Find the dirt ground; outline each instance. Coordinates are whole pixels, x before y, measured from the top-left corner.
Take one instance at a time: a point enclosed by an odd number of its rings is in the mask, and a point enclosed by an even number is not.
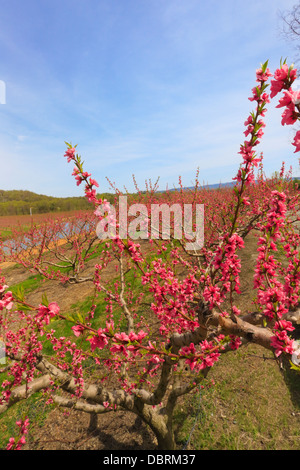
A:
[[[90,415],[81,412],[71,411],[66,414],[61,409],[53,409],[48,415],[42,427],[36,427],[27,442],[24,450],[152,450],[156,448],[156,438],[150,429],[144,425],[136,415],[127,412],[109,413],[98,416],[97,423],[90,427]],[[93,283],[89,282],[66,286],[53,281],[29,294],[28,302],[36,305],[40,300],[45,289],[49,302],[56,300],[62,310],[93,293]],[[241,281],[242,293],[239,297],[239,306],[245,314],[251,310],[251,299],[253,295],[251,273],[254,267],[256,257],[255,253],[256,241],[254,237],[248,240],[245,249],[241,251],[242,266]],[[7,284],[14,284],[28,278],[28,272],[21,267],[2,266],[2,272],[5,276]],[[88,270],[93,268],[91,263]]]

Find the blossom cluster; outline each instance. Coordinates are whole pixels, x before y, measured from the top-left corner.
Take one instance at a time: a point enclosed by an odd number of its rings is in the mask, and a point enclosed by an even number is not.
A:
[[[288,331],[292,331],[296,328],[293,327],[291,322],[287,321],[281,319],[275,323],[274,329],[275,335],[271,340],[271,345],[275,350],[275,354],[278,358],[282,353],[286,353],[292,355],[295,349],[295,342],[288,335]]]
[[[245,136],[250,138],[249,140],[245,140],[241,147],[239,152],[243,158],[243,162],[235,178],[240,183],[248,185],[254,182],[254,168],[258,166],[262,159],[261,156],[257,156],[255,148],[260,142],[260,140],[264,133],[263,130],[265,124],[261,117],[264,117],[266,112],[266,104],[270,102],[270,96],[265,92],[268,86],[267,82],[268,78],[272,75],[268,67],[267,68],[267,61],[261,68],[256,71],[256,80],[259,84],[252,89],[252,95],[249,100],[256,103],[256,110],[250,114],[244,124],[246,127]]]
[[[52,302],[47,305],[48,306],[40,304],[38,310],[37,315],[37,319],[38,319],[47,325],[50,323],[51,319],[52,319],[59,314],[60,308],[57,303],[58,302]]]
[[[173,270],[169,268],[163,260],[160,258],[152,262],[152,265],[142,277],[142,281],[143,285],[149,285],[149,292],[153,292],[155,301],[151,303],[151,308],[160,321],[160,333],[166,337],[174,330],[180,333],[188,329],[194,329],[199,325],[196,317],[196,313],[191,307],[190,303],[193,299],[194,294],[198,287],[199,283],[194,274],[190,273],[181,283],[175,275]]]
[[[285,62],[280,68],[275,71],[274,76],[274,80],[271,81],[271,98],[275,97],[279,92],[283,91],[283,97],[279,101],[277,108],[285,107],[285,108],[282,114],[282,125],[293,125],[300,117],[299,109],[300,99],[300,92],[292,89],[292,85],[297,77],[297,70],[292,67],[289,67]],[[297,131],[292,144],[295,146],[295,152],[300,151],[300,131]]]
[[[68,163],[74,160],[75,166],[72,175],[74,175],[78,186],[83,182],[85,182],[85,195],[89,202],[97,202],[97,198],[96,191],[95,187],[100,187],[97,181],[88,177],[92,176],[87,172],[83,172],[81,163],[80,159],[76,153],[76,146],[74,147],[70,144],[68,144],[68,147],[64,155],[67,159]]]
[[[24,446],[26,442],[26,437],[25,439],[26,434],[28,434],[29,423],[29,419],[26,417],[25,419],[19,420],[15,423],[19,428],[19,436],[17,440],[13,437],[10,438],[6,450],[21,450],[23,446]]]
[[[4,283],[0,283],[0,311],[4,309],[11,310],[13,306],[13,299],[12,292],[10,291],[6,291],[6,290],[8,287],[9,286]]]
[[[182,348],[180,352],[183,357],[186,357],[185,363],[188,364],[191,370],[201,371],[201,370],[212,367],[218,360],[220,356],[219,347],[211,341],[204,340],[200,343],[199,348],[199,352],[195,347],[194,343],[192,343],[188,346]]]

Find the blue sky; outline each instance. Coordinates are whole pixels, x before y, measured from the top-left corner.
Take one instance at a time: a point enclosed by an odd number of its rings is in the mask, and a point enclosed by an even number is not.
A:
[[[2,0],[0,15],[0,79],[6,84],[6,104],[0,104],[0,151],[1,173],[0,189],[26,189],[42,194],[57,196],[78,196],[83,194],[83,188],[77,186],[71,174],[74,167],[63,157],[66,141],[76,144],[85,163],[84,167],[100,184],[99,192],[109,191],[108,177],[120,189],[134,190],[132,178],[133,173],[140,188],[144,189],[146,180],[160,178],[160,189],[178,186],[178,176],[187,187],[193,183],[198,166],[200,170],[200,183],[229,182],[235,175],[240,161],[239,148],[244,139],[244,122],[254,105],[248,99],[255,84],[255,71],[267,58],[272,72],[279,66],[280,58],[288,57],[288,63],[294,62],[295,54],[294,44],[288,44],[280,34],[279,10],[290,9],[297,0],[271,0],[246,2],[242,0],[48,0]],[[264,165],[267,176],[280,169],[282,160],[294,167],[294,176],[300,175],[297,158],[291,145],[294,129],[280,126],[281,112],[273,102],[267,114],[265,134],[259,149],[264,152]]]

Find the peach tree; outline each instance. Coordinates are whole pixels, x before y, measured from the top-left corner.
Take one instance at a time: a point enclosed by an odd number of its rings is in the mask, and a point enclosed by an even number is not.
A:
[[[139,192],[129,209],[126,228],[121,222],[125,210],[121,203],[114,206],[97,196],[97,183],[85,170],[73,144],[67,144],[65,156],[74,166],[73,173],[78,184],[83,184],[86,198],[90,201],[98,221],[97,232],[103,243],[95,265],[94,277],[95,301],[87,313],[62,312],[56,300],[49,302],[44,298],[39,305],[30,305],[22,296],[14,297],[2,277],[0,293],[0,325],[6,360],[0,371],[3,375],[0,414],[37,392],[43,392],[48,401],[60,407],[90,413],[92,417],[121,410],[134,413],[154,431],[159,449],[171,450],[176,448],[173,425],[173,415],[178,399],[207,383],[209,371],[227,353],[252,342],[272,351],[277,359],[286,358],[295,373],[299,372],[299,346],[291,335],[299,318],[300,263],[299,250],[299,194],[283,167],[275,178],[265,179],[262,169],[262,156],[256,152],[265,127],[264,118],[269,100],[282,93],[278,106],[283,108],[281,125],[291,125],[299,120],[300,94],[292,89],[297,70],[283,62],[272,76],[266,61],[256,72],[256,84],[249,99],[256,106],[245,122],[245,139],[240,148],[241,162],[234,180],[234,187],[214,192],[199,187],[197,179],[193,190],[158,193],[151,187],[147,193]],[[254,232],[257,236],[257,254],[253,280],[256,297],[245,312],[239,308],[241,260],[246,238]],[[188,223],[192,229],[181,237],[177,236],[181,218],[171,216],[168,225],[151,236],[153,206],[165,204],[182,216],[187,205],[192,216]],[[20,449],[24,444],[30,423],[25,419],[18,421],[19,434],[8,441],[7,449]],[[204,206],[203,243],[191,243],[191,234],[198,234],[199,220],[193,218],[199,206]],[[72,325],[68,336],[60,335],[57,325],[67,322]],[[300,130],[292,143],[297,153],[300,149]],[[270,94],[266,92],[271,78]]]

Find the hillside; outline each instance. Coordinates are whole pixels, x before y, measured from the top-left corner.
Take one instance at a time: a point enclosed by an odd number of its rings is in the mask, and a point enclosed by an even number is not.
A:
[[[84,196],[80,197],[67,197],[63,198],[37,194],[33,192],[25,190],[0,190],[0,216],[17,215],[40,214],[44,213],[55,212],[90,209],[90,204]]]
[[[76,210],[83,210],[92,208],[84,196],[78,197],[67,197],[63,198],[37,194],[27,190],[0,190],[0,216],[38,214],[42,214],[52,212],[62,212]],[[227,183],[205,184],[202,185],[207,189],[214,190],[219,188],[228,187],[233,187],[236,182],[225,182]],[[112,203],[114,203],[115,196],[111,193],[97,194]],[[300,180],[297,178],[293,178],[295,184],[297,183],[300,187]],[[180,191],[180,188],[174,188],[169,191]],[[185,187],[184,190],[193,189],[192,187]],[[161,190],[157,192],[165,192]]]

